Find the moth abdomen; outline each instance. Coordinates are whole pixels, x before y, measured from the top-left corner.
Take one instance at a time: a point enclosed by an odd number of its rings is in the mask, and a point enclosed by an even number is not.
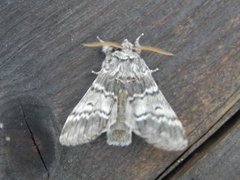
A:
[[[126,146],[130,144],[131,144],[132,140],[132,131],[129,126],[122,122],[118,122],[110,126],[107,133],[107,142],[109,145],[122,146]]]

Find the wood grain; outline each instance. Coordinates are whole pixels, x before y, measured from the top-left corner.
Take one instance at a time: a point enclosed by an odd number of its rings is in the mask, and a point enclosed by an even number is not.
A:
[[[229,111],[234,107],[240,109],[239,105],[235,106],[240,97],[240,16],[239,2],[235,0],[222,1],[212,0],[187,1],[161,0],[144,1],[140,0],[126,1],[103,0],[99,1],[59,0],[34,1],[30,0],[20,1],[14,0],[10,1],[2,0],[0,4],[0,120],[4,127],[0,130],[1,141],[0,168],[1,179],[108,179],[154,179],[167,170],[185,154],[184,159],[199,146],[193,146],[198,142],[202,143],[201,138]],[[131,146],[124,148],[107,146],[105,134],[90,144],[69,148],[60,146],[58,139],[62,127],[68,115],[90,86],[96,76],[90,72],[99,70],[104,57],[100,50],[84,48],[83,43],[95,41],[98,34],[104,40],[121,42],[125,37],[132,41],[143,32],[145,35],[140,43],[166,49],[176,55],[171,58],[148,52],[144,52],[142,56],[151,69],[157,68],[161,70],[154,74],[155,80],[184,125],[190,144],[189,148],[184,152],[167,152],[157,149],[145,143],[142,139],[135,136]],[[10,137],[11,141],[6,141],[5,137]]]
[[[237,114],[232,117],[230,121],[226,123],[223,127],[221,127],[217,133],[216,133],[204,143],[202,147],[198,149],[196,153],[187,159],[189,159],[179,170],[179,171],[170,177],[167,178],[171,179],[214,179],[217,177],[221,180],[230,179],[235,180],[239,179],[240,175],[239,167],[240,163],[239,149],[240,147],[240,139],[239,141],[240,133],[239,129],[240,127],[240,110]]]

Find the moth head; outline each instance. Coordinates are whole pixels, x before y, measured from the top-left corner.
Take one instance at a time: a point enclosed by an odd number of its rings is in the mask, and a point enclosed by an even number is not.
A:
[[[125,50],[131,50],[136,52],[139,53],[143,50],[145,51],[149,51],[161,54],[162,55],[171,56],[175,55],[171,53],[162,49],[149,46],[143,46],[139,44],[139,40],[143,35],[142,33],[135,41],[134,45],[126,39],[120,44],[115,42],[109,42],[101,40],[99,37],[97,37],[99,41],[99,42],[88,43],[84,44],[83,45],[87,47],[103,47],[103,51],[105,52],[104,47],[106,50],[106,48],[119,49],[124,51]]]
[[[133,50],[134,46],[133,44],[126,39],[124,39],[121,45],[122,47],[122,49]]]

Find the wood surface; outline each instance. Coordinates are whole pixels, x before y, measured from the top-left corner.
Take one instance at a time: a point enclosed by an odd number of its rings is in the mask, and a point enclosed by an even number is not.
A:
[[[193,179],[213,179],[217,178],[218,180],[235,179],[239,178],[240,176],[239,164],[240,158],[239,152],[240,144],[240,138],[239,140],[240,132],[240,111],[236,115],[222,127],[218,130],[220,131],[216,133],[204,143],[204,145],[195,152],[194,155],[191,155],[181,168],[177,169],[180,171],[176,171],[167,177],[170,179],[183,179],[188,179],[189,176]]]
[[[235,119],[240,108],[240,5],[238,0],[228,0],[224,1],[212,0],[179,1],[171,0],[152,0],[148,1],[138,0],[127,1],[101,0],[96,1],[78,0],[48,0],[44,1],[26,0],[0,0],[0,179],[8,180],[17,179],[64,179],[95,179],[144,180],[177,178],[186,179],[203,179],[203,177],[217,178],[218,174],[206,170],[204,166],[211,167],[215,161],[223,161],[227,163],[216,163],[219,171],[233,163],[235,168],[225,172],[231,174],[231,179],[239,179],[238,167],[240,163],[238,151],[239,147],[239,123],[234,128],[230,128],[225,124]],[[164,57],[154,53],[143,52],[142,56],[151,69],[159,68],[154,77],[159,87],[183,123],[190,146],[185,151],[177,152],[167,152],[156,148],[146,143],[140,138],[134,135],[132,145],[123,148],[107,146],[105,134],[89,144],[73,147],[62,147],[58,141],[61,129],[68,115],[82,97],[96,77],[91,71],[100,69],[104,57],[99,48],[94,49],[83,47],[83,43],[96,41],[97,34],[104,40],[120,42],[125,38],[133,41],[142,33],[146,34],[141,40],[141,44],[159,47],[174,53],[175,57]],[[215,144],[210,139],[224,127],[228,129]],[[205,150],[210,152],[204,157],[195,158],[197,153]],[[227,151],[230,156],[215,157]],[[228,151],[229,146],[233,146],[232,151]],[[212,144],[211,148],[205,148]]]

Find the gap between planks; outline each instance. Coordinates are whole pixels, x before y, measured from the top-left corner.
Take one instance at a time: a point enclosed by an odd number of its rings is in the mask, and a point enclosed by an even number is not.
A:
[[[170,179],[177,174],[181,172],[181,174],[185,172],[191,165],[189,166],[188,164],[196,161],[202,157],[202,153],[206,152],[209,148],[213,146],[211,143],[218,140],[220,138],[227,134],[237,122],[237,115],[239,119],[240,113],[240,98],[239,98],[235,96],[235,101],[232,101],[233,106],[223,114],[221,118],[204,134],[183,153],[160,174],[155,178],[159,180],[164,179]]]

